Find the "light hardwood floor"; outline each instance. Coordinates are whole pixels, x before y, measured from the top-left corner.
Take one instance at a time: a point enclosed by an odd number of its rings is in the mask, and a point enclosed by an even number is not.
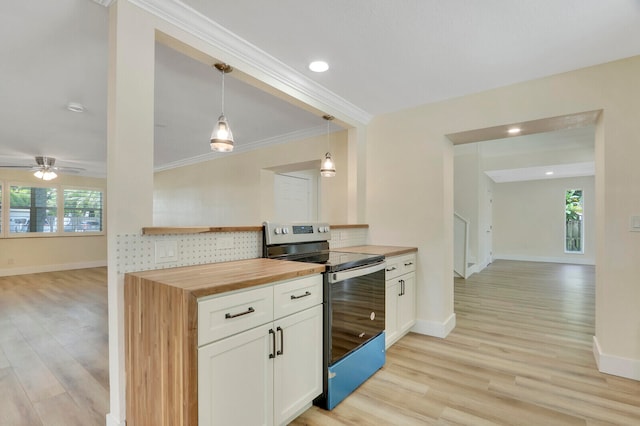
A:
[[[640,425],[640,383],[597,372],[591,349],[594,326],[594,268],[589,266],[497,261],[481,273],[455,283],[456,328],[445,340],[410,333],[389,349],[386,366],[331,412],[313,407],[294,421],[293,425],[449,425],[456,424],[479,425]],[[106,268],[0,278],[0,425],[104,425],[108,404]]]
[[[455,282],[455,307],[457,326],[445,340],[410,333],[388,350],[386,366],[331,412],[313,407],[294,421],[293,425],[458,425],[640,425],[640,382],[598,373],[592,353],[592,337],[594,333],[594,270],[592,266],[504,261],[496,261],[481,273]]]
[[[5,277],[0,277],[0,425],[14,426],[59,425],[104,425],[109,405],[108,382],[107,288],[106,267],[80,270]]]

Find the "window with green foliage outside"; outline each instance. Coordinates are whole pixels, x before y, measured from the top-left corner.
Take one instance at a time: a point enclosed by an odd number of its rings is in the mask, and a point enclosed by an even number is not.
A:
[[[64,189],[63,193],[64,201],[64,232],[101,232],[103,228],[102,224],[103,196],[102,191],[85,189]]]
[[[9,233],[57,232],[57,193],[56,188],[19,186],[10,186],[10,198]]]
[[[571,189],[566,191],[565,224],[565,252],[570,253],[584,253],[583,203],[583,191],[580,189]]]

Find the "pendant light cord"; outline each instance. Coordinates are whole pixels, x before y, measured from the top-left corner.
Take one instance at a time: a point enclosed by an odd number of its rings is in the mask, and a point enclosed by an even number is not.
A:
[[[224,97],[225,79],[225,73],[224,69],[222,70],[221,71],[222,75],[222,79],[221,100],[221,112],[223,116],[224,114]]]

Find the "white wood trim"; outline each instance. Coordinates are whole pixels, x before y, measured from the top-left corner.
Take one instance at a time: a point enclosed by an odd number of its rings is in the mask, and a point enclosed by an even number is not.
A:
[[[599,372],[636,380],[640,380],[640,360],[622,357],[603,353],[596,336],[593,336],[593,352]]]
[[[591,265],[595,265],[594,260],[577,257],[582,255],[576,254],[573,256],[569,255],[565,257],[554,257],[538,256],[516,255],[496,254],[492,255],[494,260],[505,260],[526,261],[539,262],[562,263],[574,264]]]
[[[410,331],[420,334],[436,337],[442,338],[446,338],[451,331],[455,328],[456,322],[456,316],[454,312],[443,322],[428,320],[422,320],[418,319],[415,324]]]
[[[245,63],[273,81],[273,83],[260,79],[274,87],[286,87],[327,107],[326,112],[346,121],[352,125],[367,124],[374,116],[341,97],[252,44],[236,35],[219,24],[183,3],[172,0],[127,0],[132,4],[164,20],[182,30],[220,49],[227,55],[225,61],[231,63]]]
[[[121,422],[116,419],[116,417],[115,419],[111,413],[108,413],[106,416],[106,426],[126,426],[126,422],[124,421]]]
[[[107,266],[107,259],[97,261],[61,264],[39,265],[2,269],[0,269],[0,276],[9,276],[48,272],[63,271],[65,270],[82,269]]]

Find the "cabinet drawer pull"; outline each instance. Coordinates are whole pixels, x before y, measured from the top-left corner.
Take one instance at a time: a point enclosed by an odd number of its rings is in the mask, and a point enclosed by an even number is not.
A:
[[[276,355],[283,355],[283,330],[282,328],[278,326],[276,329],[276,332],[280,331],[280,348],[281,349],[277,350]]]
[[[291,295],[291,300],[294,300],[306,297],[311,295],[312,294],[308,291],[307,290],[304,294],[299,296]]]
[[[269,355],[269,359],[272,359],[276,357],[275,353],[276,349],[276,337],[275,333],[273,329],[270,329],[269,332],[270,335],[272,335],[272,345],[273,351],[270,351]]]
[[[249,314],[255,312],[255,310],[253,307],[249,307],[246,311],[240,313],[234,314],[226,313],[225,315],[225,319],[230,319],[238,317]]]
[[[407,262],[409,263],[404,263],[404,266],[409,266],[413,265],[413,262]]]
[[[396,270],[397,269],[394,265],[394,267],[388,268],[385,270],[388,272]]]

